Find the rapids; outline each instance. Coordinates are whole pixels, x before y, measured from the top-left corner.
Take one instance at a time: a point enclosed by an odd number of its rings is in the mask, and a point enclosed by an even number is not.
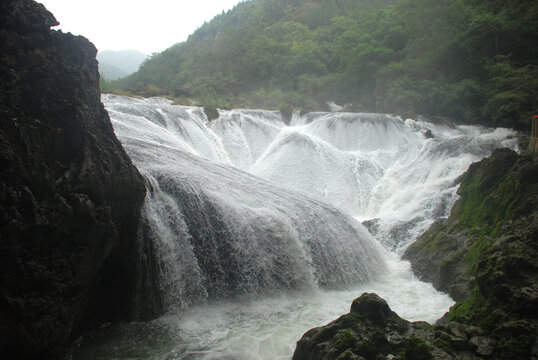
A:
[[[103,101],[110,115],[116,134],[135,164],[146,179],[148,193],[142,213],[143,223],[139,231],[139,289],[133,307],[140,320],[165,313],[155,320],[110,326],[81,340],[74,350],[74,359],[104,358],[109,359],[290,359],[296,341],[309,328],[321,325],[348,311],[351,301],[365,291],[374,291],[386,299],[392,308],[406,319],[433,321],[443,315],[453,300],[414,278],[407,263],[399,260],[399,254],[436,219],[447,217],[457,195],[458,178],[470,164],[489,154],[496,146],[516,147],[513,130],[456,125],[447,121],[411,120],[382,114],[312,113],[302,116],[295,112],[289,125],[283,122],[279,112],[256,110],[220,110],[220,117],[210,123],[200,108],[177,106],[162,98],[138,99],[103,94]]]

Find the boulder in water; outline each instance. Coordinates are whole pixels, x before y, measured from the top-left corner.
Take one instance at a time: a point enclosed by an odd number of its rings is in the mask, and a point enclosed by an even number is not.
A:
[[[204,112],[206,115],[209,121],[215,120],[215,119],[219,118],[219,113],[216,107],[211,105],[205,105],[203,108]]]
[[[384,299],[373,293],[364,293],[352,303],[350,313],[345,315],[325,326],[309,330],[298,342],[292,360],[333,359],[380,359],[393,358],[397,355],[407,359],[430,359],[433,351],[442,352],[432,344],[433,337],[431,333],[432,328],[429,324],[422,322],[411,323],[401,318],[394,312],[390,308]]]

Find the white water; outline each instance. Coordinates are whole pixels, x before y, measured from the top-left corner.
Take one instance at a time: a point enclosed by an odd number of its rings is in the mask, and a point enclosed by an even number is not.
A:
[[[291,126],[285,126],[277,112],[250,110],[221,111],[219,119],[209,123],[199,108],[173,106],[165,99],[132,99],[105,94],[103,98],[119,139],[147,181],[149,190],[144,211],[146,222],[142,235],[151,245],[156,260],[157,278],[142,272],[141,290],[151,288],[160,294],[154,304],[169,314],[154,321],[109,327],[83,340],[75,358],[230,359],[289,359],[300,336],[311,327],[322,325],[348,311],[352,300],[365,291],[378,293],[405,319],[431,321],[440,318],[452,303],[450,298],[414,278],[407,263],[399,260],[398,254],[437,218],[446,217],[456,197],[456,180],[472,162],[480,159],[499,146],[516,146],[510,130],[450,125],[408,120],[377,114],[344,114],[312,113],[304,117],[294,114]],[[353,217],[366,222],[375,239]],[[428,140],[423,133],[429,129],[435,137]],[[142,265],[151,268],[151,262],[142,261]],[[141,298],[140,302],[149,302],[153,299]]]

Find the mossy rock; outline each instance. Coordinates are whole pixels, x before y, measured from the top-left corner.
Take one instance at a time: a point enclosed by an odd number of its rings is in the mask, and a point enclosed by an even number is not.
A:
[[[279,110],[281,114],[283,121],[288,125],[290,124],[293,114],[293,108],[291,105],[287,104],[284,104],[280,106]]]
[[[215,106],[209,105],[205,105],[203,108],[204,111],[209,121],[211,121],[219,118],[220,115],[217,108]]]
[[[403,348],[400,352],[400,359],[413,360],[429,360],[434,359],[430,351],[430,347],[422,340],[416,337],[411,337],[411,339],[405,343]]]

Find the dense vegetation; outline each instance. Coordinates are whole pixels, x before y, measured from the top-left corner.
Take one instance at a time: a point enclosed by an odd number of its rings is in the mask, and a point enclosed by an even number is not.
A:
[[[444,115],[470,122],[484,122],[494,125],[524,125],[538,106],[538,46],[538,2],[530,0],[253,0],[243,2],[227,13],[223,13],[202,26],[183,43],[179,43],[147,60],[137,73],[113,85],[120,89],[143,95],[168,95],[176,98],[181,102],[193,97],[206,104],[224,107],[247,107],[320,109],[326,101],[334,100],[341,104],[353,103],[353,108],[387,112],[408,111],[425,114]]]

